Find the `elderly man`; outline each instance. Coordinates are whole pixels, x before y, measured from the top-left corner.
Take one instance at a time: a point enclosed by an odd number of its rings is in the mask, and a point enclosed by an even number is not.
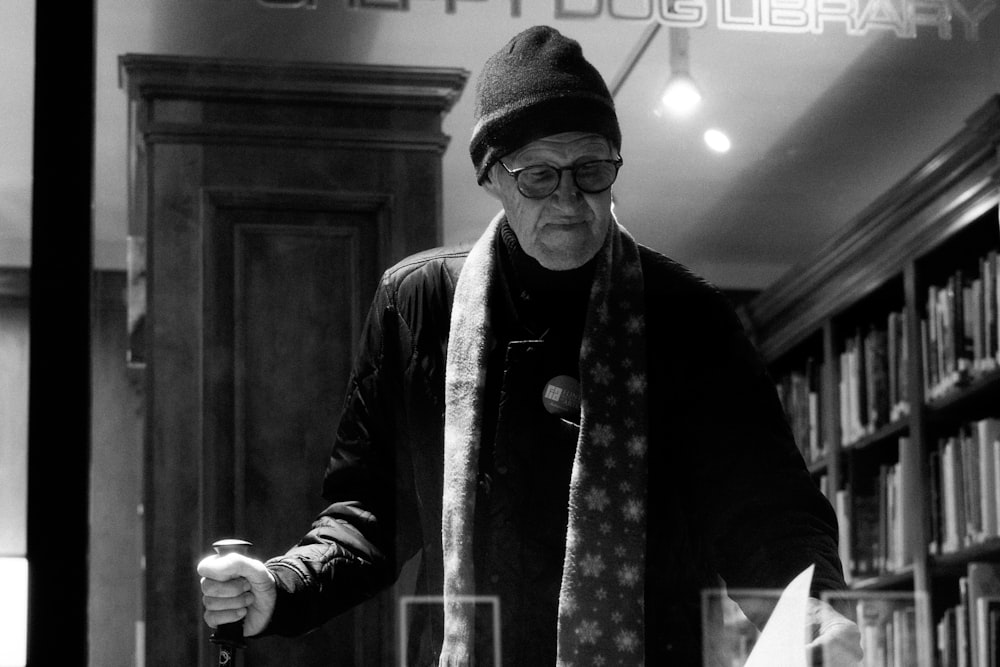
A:
[[[764,368],[722,295],[678,264],[636,243],[613,216],[611,188],[622,165],[620,128],[608,88],[575,42],[546,26],[521,32],[486,63],[476,90],[476,126],[469,146],[478,181],[504,207],[471,251],[434,250],[405,260],[385,273],[374,299],[323,485],[327,507],[298,547],[265,563],[235,555],[208,558],[199,565],[209,626],[244,619],[246,633],[299,634],[393,583],[405,561],[422,552],[418,592],[445,596],[444,610],[413,627],[409,664],[474,665],[483,635],[462,595],[498,596],[504,665],[700,664],[699,591],[723,579],[731,587],[782,587],[807,566],[815,565],[813,591],[843,588],[835,516],[808,476]],[[857,627],[828,607],[815,603],[816,644],[843,643],[852,657],[857,653]]]

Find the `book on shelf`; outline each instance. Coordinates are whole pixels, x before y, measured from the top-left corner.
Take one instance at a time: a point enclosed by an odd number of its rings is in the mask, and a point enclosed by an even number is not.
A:
[[[929,527],[930,532],[928,546],[929,553],[935,555],[943,552],[943,527],[944,523],[943,514],[943,492],[941,485],[943,477],[942,472],[942,452],[938,447],[929,452],[928,463],[928,469]]]
[[[911,603],[901,606],[877,599],[858,600],[856,604],[856,617],[861,639],[865,667],[911,667],[918,664],[918,636],[916,624],[916,612]]]
[[[814,462],[819,460],[826,454],[822,436],[821,409],[822,377],[823,364],[816,362],[811,357],[807,363],[808,392],[807,397],[807,420],[809,461]]]
[[[830,501],[831,506],[834,502],[830,492],[830,476],[826,473],[821,473],[818,478],[817,483],[822,494]]]
[[[941,493],[942,497],[941,522],[941,553],[951,553],[959,550],[967,545],[965,506],[964,476],[962,470],[961,448],[958,444],[957,438],[953,437],[942,441],[941,452]]]
[[[967,605],[963,602],[955,607],[956,619],[956,636],[955,640],[957,652],[957,663],[958,667],[971,667],[971,647],[969,642]]]
[[[780,376],[776,385],[777,391],[795,440],[806,462],[811,464],[823,459],[826,449],[822,438],[821,413],[822,361],[810,356],[802,365]]]
[[[966,520],[965,533],[967,544],[982,541],[984,534],[981,498],[983,495],[982,482],[980,478],[979,448],[977,440],[968,430],[963,430],[958,441],[962,451],[961,459],[962,463],[963,487],[964,494],[962,498]]]
[[[907,377],[907,362],[909,351],[905,311],[891,311],[883,321],[857,329],[853,335],[845,339],[843,351],[839,359],[840,379],[839,384],[841,439],[843,445],[848,446],[909,413],[909,395]]]
[[[957,270],[941,284],[928,286],[925,304],[926,312],[920,323],[925,392],[929,400],[940,398],[978,376],[996,370],[1000,359],[1000,291],[998,287],[1000,258],[996,250],[991,250],[977,261],[974,271]]]
[[[910,445],[909,438],[898,438],[899,462],[885,463],[865,472],[866,478],[855,477],[852,483],[837,491],[833,500],[839,524],[840,554],[848,582],[900,572],[912,563],[911,536],[910,532],[912,500],[908,503],[914,481],[908,467],[909,457],[901,455]]]
[[[852,513],[850,507],[850,501],[851,495],[849,487],[836,491],[834,498],[834,507],[838,522],[838,554],[842,564],[845,581],[849,584],[853,581],[854,562],[853,564]]]
[[[849,446],[869,433],[867,411],[861,408],[867,404],[864,357],[860,333],[845,340],[845,348],[840,357],[840,413],[842,444]]]
[[[938,664],[944,667],[994,667],[1000,647],[997,642],[1000,629],[997,624],[1000,620],[1000,563],[988,562],[970,562],[967,567],[967,573],[958,579],[959,595],[958,605],[945,609],[936,626],[936,632]]]
[[[1000,318],[998,318],[998,309],[1000,309],[1000,291],[997,284],[1000,277],[998,270],[998,254],[996,250],[991,250],[982,260],[982,269],[983,291],[982,295],[983,311],[983,365],[987,371],[991,369],[990,359],[996,362],[1000,360],[997,355],[1000,354]]]
[[[854,569],[853,574],[856,578],[874,577],[884,572],[884,562],[880,557],[886,545],[881,539],[882,529],[880,494],[877,488],[867,493],[856,493],[852,501],[853,547],[852,560]]]
[[[978,491],[980,507],[982,533],[984,538],[994,537],[1000,535],[999,517],[997,475],[999,461],[996,456],[996,446],[1000,436],[1000,419],[988,418],[975,422],[975,444],[979,467],[978,479],[980,484]]]
[[[890,422],[898,420],[909,413],[908,367],[909,359],[909,351],[907,321],[906,310],[891,312],[888,317],[886,343],[888,379],[888,385],[890,413],[889,418]]]
[[[979,636],[984,638],[979,660],[985,660],[985,665],[995,665],[1000,664],[1000,596],[984,596],[977,601],[980,632]]]
[[[866,373],[865,378],[867,403],[865,407],[868,413],[867,423],[870,432],[888,423],[890,416],[888,370],[888,337],[885,330],[878,328],[871,328],[862,340],[862,346],[865,357],[865,365]]]
[[[1000,535],[1000,418],[986,418],[962,426],[956,434],[939,440],[937,449],[931,452],[928,460],[930,476],[930,553],[939,554],[952,553]]]
[[[902,501],[901,494],[902,486],[899,464],[881,466],[878,479],[879,509],[879,549],[875,560],[878,574],[884,574],[898,572],[904,567],[908,560],[904,542],[903,527],[901,512]]]
[[[891,667],[900,667],[918,665],[918,634],[916,622],[916,609],[912,608],[898,609],[893,612],[893,626],[896,630],[895,635],[896,639],[894,649],[894,660]]]
[[[958,661],[957,631],[956,608],[947,608],[936,626],[936,642],[937,664],[941,667],[957,667]]]
[[[985,562],[971,562],[968,566],[968,591],[969,635],[972,648],[972,657],[973,667],[993,667],[989,661],[989,633],[985,623],[988,619],[988,609],[984,609],[981,603],[990,598],[1000,600],[1000,564]]]
[[[885,571],[890,572],[897,572],[911,564],[913,559],[909,515],[913,510],[911,486],[914,482],[913,475],[909,470],[908,457],[903,454],[911,446],[909,438],[904,437],[898,439],[899,462],[888,467],[884,492],[887,499],[886,535],[887,545]]]

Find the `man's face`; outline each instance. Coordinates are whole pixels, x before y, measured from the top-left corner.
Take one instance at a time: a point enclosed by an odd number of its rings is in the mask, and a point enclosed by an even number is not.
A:
[[[595,194],[584,193],[576,186],[571,171],[562,172],[558,188],[550,195],[537,199],[527,198],[519,192],[515,181],[500,164],[495,164],[484,187],[502,203],[510,225],[524,251],[546,268],[553,270],[568,270],[581,266],[591,259],[602,246],[611,224],[611,188]],[[511,170],[533,165],[544,164],[562,168],[590,161],[616,158],[608,140],[603,136],[579,132],[570,132],[550,136],[531,142],[503,158],[502,162]]]

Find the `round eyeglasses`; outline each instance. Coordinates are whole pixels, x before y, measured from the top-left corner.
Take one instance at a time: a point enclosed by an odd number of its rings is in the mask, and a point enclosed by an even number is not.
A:
[[[511,170],[502,161],[498,162],[515,181],[519,192],[525,197],[535,199],[547,197],[558,189],[563,171],[570,171],[577,188],[584,193],[595,194],[607,190],[615,181],[619,170],[623,163],[621,155],[614,159],[593,160],[562,168],[544,164],[531,165]]]

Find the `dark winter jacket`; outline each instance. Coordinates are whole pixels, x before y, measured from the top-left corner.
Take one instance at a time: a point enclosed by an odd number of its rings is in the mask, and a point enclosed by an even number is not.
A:
[[[813,590],[843,589],[835,516],[809,475],[793,441],[772,382],[729,304],[719,292],[668,258],[640,246],[645,286],[650,422],[646,591],[646,657],[648,664],[700,665],[700,589],[717,586],[721,576],[729,587],[781,588],[809,564],[816,564]],[[466,252],[435,250],[405,260],[384,273],[369,314],[324,483],[324,496],[330,504],[298,546],[267,564],[278,581],[279,598],[269,632],[294,635],[309,630],[391,584],[407,561],[421,552],[418,594],[442,593],[441,510],[445,354],[454,289]],[[571,424],[542,413],[540,397],[545,380],[566,369],[566,341],[553,342],[519,325],[517,290],[501,280],[491,303],[497,323],[487,389],[500,409],[496,423],[487,423],[484,432],[497,434],[482,454],[475,537],[477,590],[501,595],[505,664],[554,664],[555,620],[568,481],[576,430]],[[427,626],[414,632],[414,649],[430,660],[428,648],[440,645],[440,618],[432,618]]]

